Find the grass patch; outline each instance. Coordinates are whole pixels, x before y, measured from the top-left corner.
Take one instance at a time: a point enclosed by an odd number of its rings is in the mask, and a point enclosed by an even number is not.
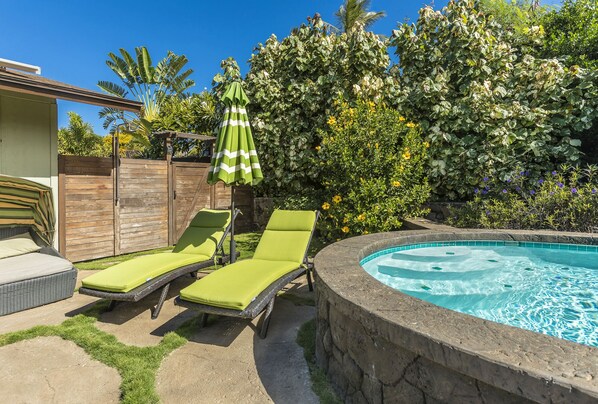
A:
[[[101,303],[96,305],[84,314],[80,314],[56,326],[39,326],[26,330],[0,335],[0,347],[20,341],[45,336],[57,336],[73,342],[82,348],[93,358],[117,370],[122,378],[121,387],[121,402],[126,403],[159,403],[159,398],[155,389],[155,382],[156,374],[163,359],[172,351],[185,344],[187,340],[179,334],[172,332],[166,334],[157,346],[145,347],[138,347],[126,345],[118,341],[115,336],[97,329],[94,325],[100,312],[106,309],[107,304]]]
[[[126,254],[87,261],[78,262],[75,265],[78,270],[102,270],[117,264],[139,256],[149,255],[159,253],[172,251],[173,247],[165,247],[149,250]],[[253,254],[261,236],[261,233],[257,232],[253,232],[234,235],[237,246],[237,250],[240,254],[239,259],[251,258]],[[223,245],[226,253],[228,253],[230,248],[230,237],[227,237]],[[208,268],[212,269],[216,268]]]
[[[312,383],[312,389],[319,398],[322,404],[340,404],[342,402],[333,390],[329,383],[325,374],[316,364],[315,348],[316,332],[316,323],[315,319],[307,322],[300,327],[296,341],[304,350],[304,356],[307,362]]]
[[[296,306],[315,306],[315,302],[314,298],[308,297],[299,296],[295,294],[287,292],[282,291],[277,294],[277,297],[282,298],[291,302]]]
[[[118,256],[107,257],[99,259],[79,262],[75,263],[75,267],[79,270],[102,270],[117,264],[139,256],[149,255],[159,253],[171,251],[174,247],[163,247],[155,249],[143,251],[120,255]]]

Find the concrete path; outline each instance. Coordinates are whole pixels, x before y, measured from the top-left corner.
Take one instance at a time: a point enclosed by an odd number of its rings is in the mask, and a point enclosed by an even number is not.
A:
[[[267,338],[260,340],[255,331],[259,318],[253,321],[219,317],[202,329],[198,328],[187,344],[172,353],[163,362],[157,376],[157,392],[164,403],[226,403],[233,402],[256,403],[272,402],[281,403],[318,403],[317,398],[312,391],[307,367],[302,350],[295,341],[299,327],[316,315],[313,306],[294,304],[291,300],[279,297],[276,302]],[[117,371],[108,367],[109,372],[98,371],[103,365],[90,359],[84,351],[71,342],[54,337],[45,337],[17,343],[0,348],[0,363],[4,364],[0,377],[0,391],[5,392],[8,385],[15,385],[11,391],[11,402],[26,402],[63,403],[74,397],[80,402],[88,398],[95,402],[114,402],[110,395],[119,389],[120,381],[112,376]],[[157,320],[151,320],[150,308],[158,301],[159,291],[137,303],[120,303],[112,312],[104,313],[96,323],[96,327],[114,335],[122,342],[129,345],[145,346],[158,344],[165,333],[174,330],[198,313],[174,306],[173,301],[179,290],[192,282],[192,278],[182,278],[175,282]],[[30,328],[36,325],[56,325],[94,305],[99,300],[76,293],[72,298],[44,306],[0,317],[0,334]],[[305,283],[297,282],[288,287],[294,296],[313,299]],[[93,386],[73,384],[69,375],[74,379],[93,380]],[[60,385],[73,394],[66,396],[52,396],[52,387],[58,395]],[[83,376],[84,367],[93,370],[93,376]],[[80,271],[80,278],[87,276],[93,271]],[[43,380],[51,380],[49,386]],[[10,375],[20,375],[15,379]]]
[[[121,378],[116,370],[90,358],[83,350],[72,342],[63,340],[58,337],[41,337],[31,340],[27,340],[8,345],[0,348],[0,383],[1,401],[8,403],[59,403],[63,404],[74,403],[118,403],[120,394],[119,388]]]
[[[314,307],[296,306],[290,301],[279,298],[275,306],[267,338],[263,340],[257,336],[256,331],[259,319],[252,322],[229,318],[217,318],[205,328],[197,330],[188,343],[174,352],[164,360],[157,377],[157,390],[164,403],[192,402],[197,403],[317,403],[318,399],[312,391],[307,367],[302,350],[295,342],[299,326],[315,316]]]

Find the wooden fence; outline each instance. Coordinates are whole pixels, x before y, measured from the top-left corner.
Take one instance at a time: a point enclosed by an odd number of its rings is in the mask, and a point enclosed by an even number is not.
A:
[[[222,184],[209,186],[206,181],[209,164],[158,160],[121,159],[69,156],[59,156],[59,249],[69,260],[78,261],[110,256],[172,245],[177,241],[196,213],[203,208],[227,209],[230,205],[230,189]],[[250,188],[238,187],[235,196],[235,203],[244,213],[237,221],[237,229],[245,230],[251,227],[253,203]]]

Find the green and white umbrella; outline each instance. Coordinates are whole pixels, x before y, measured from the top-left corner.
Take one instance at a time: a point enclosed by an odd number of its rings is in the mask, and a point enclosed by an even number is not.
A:
[[[239,82],[232,82],[222,97],[225,108],[223,119],[219,127],[214,153],[212,157],[210,169],[207,180],[209,184],[214,184],[220,181],[232,186],[231,193],[231,213],[234,217],[234,185],[257,185],[263,178],[262,173],[252,136],[249,120],[245,108],[249,101]],[[231,262],[235,261],[236,249],[234,239],[234,219],[231,227]]]

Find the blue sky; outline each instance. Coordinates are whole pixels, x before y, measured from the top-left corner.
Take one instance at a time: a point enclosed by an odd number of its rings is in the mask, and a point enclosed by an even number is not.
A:
[[[40,66],[44,77],[99,91],[96,83],[100,80],[119,81],[105,64],[108,53],[124,48],[133,53],[135,46],[147,46],[155,62],[165,56],[167,50],[186,55],[189,60],[188,67],[194,70],[192,77],[196,83],[193,91],[199,92],[205,87],[210,88],[212,77],[220,71],[220,61],[231,56],[238,61],[244,74],[248,69],[247,62],[255,46],[274,33],[280,39],[288,35],[293,28],[305,22],[307,17],[319,12],[325,21],[336,23],[334,14],[343,0],[244,1],[172,0],[168,2],[149,0],[106,0],[102,1],[48,0],[0,0],[0,57]],[[389,35],[399,22],[416,20],[420,8],[432,1],[384,0],[372,0],[371,8],[376,11],[386,10],[387,16],[371,28],[378,33]],[[59,128],[68,124],[67,111],[75,111],[93,125],[98,134],[105,134],[97,115],[101,108],[59,100]],[[446,5],[447,0],[436,0],[433,4],[436,9]]]

